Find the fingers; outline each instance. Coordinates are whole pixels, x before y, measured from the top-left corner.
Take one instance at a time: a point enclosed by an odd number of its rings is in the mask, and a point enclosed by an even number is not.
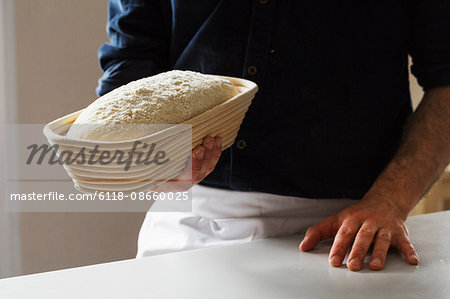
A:
[[[337,267],[341,266],[344,259],[350,247],[351,247],[348,258],[347,266],[349,270],[356,271],[361,269],[370,247],[373,242],[374,246],[369,263],[370,270],[380,270],[384,267],[388,251],[391,246],[397,247],[409,264],[415,265],[419,263],[419,259],[416,251],[409,240],[406,226],[404,224],[404,217],[382,207],[378,208],[366,203],[367,207],[362,204],[354,205],[328,218],[322,222],[309,228],[306,233],[304,239],[299,246],[301,251],[308,251],[312,249],[322,240],[335,236],[329,256],[329,261],[330,265]]]
[[[330,252],[329,259],[330,264],[335,267],[339,267],[342,263],[344,259],[350,245],[354,239],[360,225],[358,222],[353,222],[347,221],[342,224],[337,233]]]
[[[221,137],[216,136],[214,139],[214,144],[213,146],[211,155],[212,157],[209,162],[207,170],[207,174],[211,173],[214,169],[220,157],[222,149],[222,141]]]
[[[417,253],[407,236],[403,235],[404,236],[399,237],[395,244],[394,244],[397,249],[404,255],[407,262],[408,263],[412,265],[417,265],[419,262],[418,254]]]
[[[383,269],[385,262],[387,253],[390,247],[391,243],[391,238],[392,238],[390,230],[380,229],[377,234],[375,240],[374,248],[372,252],[369,264],[370,269],[375,270],[379,270]]]
[[[335,233],[334,228],[334,218],[329,217],[320,223],[310,227],[306,232],[305,236],[299,247],[301,251],[307,251],[311,250],[321,241],[333,237]]]
[[[222,141],[221,137],[214,137],[208,136],[204,138],[203,144],[195,147],[192,151],[192,156],[183,170],[180,175],[162,184],[148,190],[158,192],[168,192],[185,191],[205,178],[215,167],[220,157],[222,149]]]
[[[193,164],[193,175],[192,176],[193,180],[193,184],[196,184],[202,180],[213,170],[217,163],[219,159],[221,152],[222,141],[220,137],[214,138],[210,136],[206,136],[203,141],[203,147],[204,151],[202,159],[198,159],[198,163],[195,168]],[[194,174],[195,170],[195,176]]]
[[[369,249],[373,239],[377,231],[377,227],[376,225],[365,222],[359,230],[357,234],[350,253],[348,259],[347,265],[348,269],[353,271],[357,271],[361,269],[364,261]]]
[[[192,179],[192,181],[195,181],[198,176],[199,176],[202,169],[204,156],[205,152],[205,148],[201,145],[196,147],[193,150],[191,162],[191,168],[187,167],[185,169],[186,172],[192,171],[189,174]]]

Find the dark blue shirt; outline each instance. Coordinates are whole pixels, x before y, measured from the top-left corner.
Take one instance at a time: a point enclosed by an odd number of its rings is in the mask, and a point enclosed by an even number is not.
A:
[[[408,53],[412,56],[414,63],[412,69],[424,89],[450,84],[450,0],[384,0],[372,1],[350,0],[318,1],[288,0],[156,0],[111,0],[109,6],[108,32],[111,43],[104,44],[98,52],[104,74],[96,91],[101,95],[127,82],[172,69],[193,70],[205,73],[247,78],[257,83],[260,89],[251,106],[241,127],[235,145],[223,154],[214,172],[205,179],[204,184],[221,188],[265,192],[314,198],[361,198],[391,158],[398,145],[406,119],[412,110],[408,82]]]

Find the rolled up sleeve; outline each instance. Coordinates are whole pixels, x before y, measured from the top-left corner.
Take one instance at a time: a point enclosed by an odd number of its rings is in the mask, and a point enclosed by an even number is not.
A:
[[[98,52],[100,65],[105,74],[100,78],[96,92],[100,96],[117,87],[137,79],[153,75],[159,73],[168,69],[170,34],[170,30],[164,20],[163,14],[160,1],[156,0],[110,0],[108,7],[108,17],[107,30],[110,42],[102,45]]]
[[[418,80],[419,83],[425,91],[434,87],[450,85],[450,1],[446,0],[416,0],[410,2],[413,3],[412,12],[412,32],[410,48],[410,54],[413,60],[413,64],[411,70]]]

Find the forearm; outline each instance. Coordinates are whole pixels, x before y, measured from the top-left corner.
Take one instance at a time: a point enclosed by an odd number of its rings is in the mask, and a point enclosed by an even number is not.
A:
[[[383,200],[399,208],[405,218],[412,209],[450,162],[450,87],[439,87],[426,92],[422,101],[418,108],[410,117],[407,124],[399,147],[394,157],[375,182],[363,200]]]

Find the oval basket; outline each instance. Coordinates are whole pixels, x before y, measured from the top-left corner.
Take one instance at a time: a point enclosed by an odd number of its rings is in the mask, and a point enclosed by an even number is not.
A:
[[[137,141],[147,144],[157,143],[164,144],[167,156],[171,157],[169,162],[158,166],[149,167],[143,164],[131,165],[128,170],[124,171],[123,165],[112,163],[105,165],[82,163],[65,164],[64,167],[68,174],[73,180],[76,188],[81,191],[89,193],[98,192],[119,192],[128,193],[146,190],[169,180],[180,174],[185,167],[193,148],[202,143],[203,138],[209,136],[222,136],[222,150],[229,148],[234,142],[246,113],[258,89],[256,84],[248,80],[232,77],[216,76],[230,81],[239,89],[239,94],[232,98],[193,118],[181,124],[190,126],[180,126],[174,125],[163,129],[155,133],[136,139],[116,142],[94,141],[70,138],[65,135],[82,110],[75,112],[48,123],[44,128],[44,134],[51,145],[58,145],[58,156],[65,150],[75,152],[84,149],[89,150],[98,145],[102,151],[111,151],[111,157],[115,150],[119,149],[126,152],[130,151]],[[186,134],[186,128],[191,129],[192,134]],[[187,136],[192,139],[186,140]]]

